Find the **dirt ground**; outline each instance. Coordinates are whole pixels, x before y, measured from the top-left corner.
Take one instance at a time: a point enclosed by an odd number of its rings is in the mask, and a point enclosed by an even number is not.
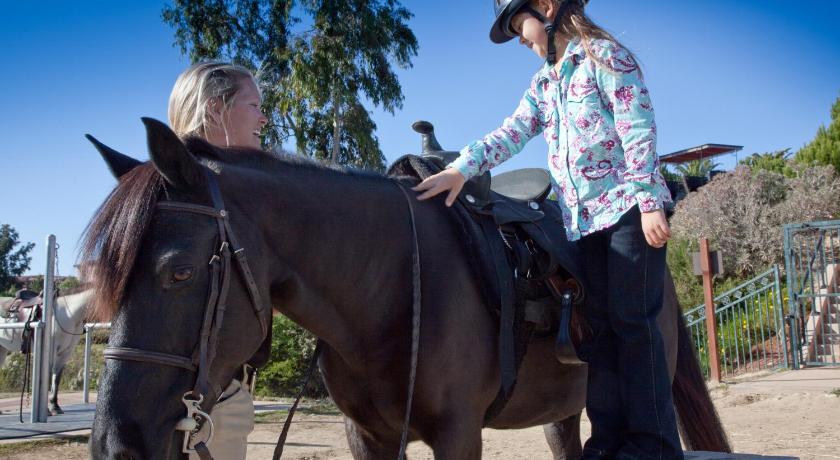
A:
[[[712,389],[713,399],[736,452],[774,456],[797,457],[804,459],[840,459],[840,368],[830,369],[811,369],[755,375],[748,379],[719,385]],[[320,459],[351,460],[344,435],[343,423],[339,415],[297,414],[291,429],[284,454],[286,459],[311,460]],[[525,430],[511,431],[483,430],[484,444],[483,459],[550,459],[551,455],[543,436],[541,426]],[[16,453],[0,453],[0,458],[17,459],[47,459],[60,458],[67,460],[87,458],[86,444],[76,441],[23,449]],[[249,439],[248,459],[267,459],[271,458],[281,423],[259,423]],[[409,447],[409,457],[413,459],[433,459],[431,452],[425,445],[414,443]],[[589,423],[584,419],[582,426],[582,438],[589,436]]]

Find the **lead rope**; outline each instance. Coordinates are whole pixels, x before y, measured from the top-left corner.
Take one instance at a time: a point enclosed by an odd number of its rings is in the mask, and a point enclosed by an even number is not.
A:
[[[318,339],[309,364],[307,372],[304,378],[302,386],[292,406],[291,406],[273,454],[273,460],[280,460],[288,432],[294,415],[299,403],[303,396],[316,367],[319,355],[320,355],[323,343],[320,339]]]

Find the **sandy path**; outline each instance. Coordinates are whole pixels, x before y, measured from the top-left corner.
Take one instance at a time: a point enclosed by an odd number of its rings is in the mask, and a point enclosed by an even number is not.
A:
[[[810,369],[792,372],[782,372],[756,377],[752,380],[722,385],[712,389],[713,398],[736,451],[763,455],[799,457],[803,459],[840,459],[840,368],[830,369]],[[297,415],[290,432],[283,458],[303,460],[326,459],[351,460],[344,435],[343,423],[339,415]],[[484,443],[483,458],[521,460],[550,459],[551,455],[539,426],[525,430],[511,431],[483,430]],[[249,438],[248,459],[270,459],[280,428],[280,423],[260,423]],[[59,458],[70,460],[87,458],[86,445],[77,443],[41,448],[4,457],[11,459],[48,459]],[[431,451],[424,445],[416,442],[409,447],[409,457],[418,460],[432,459]],[[584,419],[581,432],[584,439],[589,433],[589,422]]]

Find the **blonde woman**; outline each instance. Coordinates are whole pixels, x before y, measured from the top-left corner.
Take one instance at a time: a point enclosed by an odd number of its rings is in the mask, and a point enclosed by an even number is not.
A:
[[[219,147],[242,147],[261,148],[260,134],[268,120],[261,110],[261,95],[255,79],[248,69],[232,64],[220,62],[202,62],[192,66],[181,74],[176,81],[169,100],[168,115],[171,128],[182,138],[194,136],[200,137]],[[254,426],[254,408],[249,386],[242,382],[252,379],[244,370],[242,375],[235,378],[224,391],[211,411],[215,429],[213,439],[209,447],[215,459],[244,459],[246,454],[247,438]],[[198,455],[191,455],[190,459],[197,459]],[[207,439],[200,435],[198,439]],[[206,432],[206,426],[201,430]]]
[[[261,132],[268,120],[261,110],[261,95],[255,79],[248,69],[237,65],[218,62],[203,62],[191,66],[179,76],[172,91],[169,102],[168,115],[171,128],[181,137],[198,136],[219,147],[242,147],[261,148],[260,140]]]

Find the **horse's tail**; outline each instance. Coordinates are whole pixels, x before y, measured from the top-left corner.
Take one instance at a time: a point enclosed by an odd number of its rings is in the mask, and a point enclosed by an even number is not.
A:
[[[672,387],[673,398],[678,417],[680,433],[688,450],[695,450],[732,453],[732,451],[720,420],[711,400],[697,357],[694,346],[685,323],[683,315],[679,311],[678,316],[678,345],[677,365]]]

